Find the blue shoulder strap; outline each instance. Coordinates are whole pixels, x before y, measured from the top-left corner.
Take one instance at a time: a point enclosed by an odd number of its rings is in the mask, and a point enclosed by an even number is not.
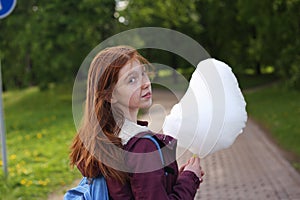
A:
[[[69,190],[68,190],[64,196],[64,200],[92,200],[91,193],[90,194],[90,189],[91,185],[87,183],[89,182],[88,181],[86,177],[84,177],[77,186]]]
[[[91,185],[90,192],[92,195],[92,199],[95,200],[109,200],[109,196],[106,182],[105,178],[102,176],[100,177],[94,178]]]
[[[79,185],[69,190],[64,196],[64,200],[109,200],[109,196],[106,181],[105,179],[102,175],[101,177],[93,178],[91,182],[87,177],[84,177],[79,184]]]
[[[165,169],[165,162],[163,156],[163,152],[162,154],[161,148],[159,144],[155,138],[151,135],[145,135],[141,138],[146,138],[151,140],[156,146],[158,150],[161,160],[163,167],[165,171],[165,175],[168,175],[168,173]]]

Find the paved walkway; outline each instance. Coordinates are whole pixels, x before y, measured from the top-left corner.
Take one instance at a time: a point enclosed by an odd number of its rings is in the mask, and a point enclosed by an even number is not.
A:
[[[283,157],[279,149],[271,142],[267,138],[263,132],[253,121],[249,120],[246,128],[243,134],[239,136],[233,146],[228,149],[218,152],[203,160],[203,167],[206,173],[203,184],[197,196],[197,199],[245,199],[249,200],[268,199],[274,200],[281,199],[287,200],[289,199],[300,200],[300,176],[288,162]]]
[[[274,200],[300,200],[300,174],[285,160],[280,151],[271,141],[269,141],[265,134],[252,120],[249,120],[243,134],[241,134],[230,148],[220,151],[202,160],[202,166],[206,174],[195,199],[216,200],[263,200],[267,199]],[[146,115],[142,118],[150,121],[150,128],[155,131],[159,131],[164,119],[164,115],[168,113],[171,107],[177,100],[175,96],[167,93],[159,92],[154,97],[154,106],[150,110],[149,115]],[[187,152],[179,158],[179,165],[185,162],[190,158],[191,154]],[[62,199],[62,196],[51,195],[50,200]],[[179,156],[183,149],[178,149]]]

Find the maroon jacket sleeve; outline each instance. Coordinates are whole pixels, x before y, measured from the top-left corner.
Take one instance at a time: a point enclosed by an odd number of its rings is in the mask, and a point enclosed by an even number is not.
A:
[[[132,173],[130,181],[131,187],[132,192],[135,199],[153,199],[157,200],[178,199],[190,200],[194,199],[196,193],[199,186],[200,182],[198,178],[193,172],[189,171],[185,171],[178,175],[178,169],[174,169],[178,165],[174,159],[174,163],[169,165],[173,169],[175,173],[166,175],[163,169],[157,169],[153,171],[142,173]],[[162,165],[158,152],[155,152],[158,154],[155,156],[150,156],[146,155],[137,157],[128,157],[127,162],[129,167],[135,172],[141,172],[141,169],[149,169],[149,166],[154,166],[154,168],[159,165]],[[131,152],[144,154],[150,152],[156,151],[157,149],[154,143],[147,139],[140,139],[130,150]]]
[[[130,200],[134,199],[131,190],[130,185],[129,183],[124,185],[119,182],[118,181],[111,178],[107,178],[106,181],[108,187],[110,198],[110,199],[115,200]]]

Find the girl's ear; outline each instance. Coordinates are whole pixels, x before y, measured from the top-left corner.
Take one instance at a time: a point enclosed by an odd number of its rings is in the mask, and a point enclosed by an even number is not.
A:
[[[114,94],[112,94],[110,99],[107,100],[112,104],[117,103],[117,99],[116,99]]]
[[[117,103],[117,99],[116,99],[112,97],[110,100],[110,103],[113,104]]]

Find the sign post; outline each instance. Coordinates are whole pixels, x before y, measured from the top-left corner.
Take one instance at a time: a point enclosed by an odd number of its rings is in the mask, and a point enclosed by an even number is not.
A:
[[[1,61],[1,57],[0,59],[0,135],[2,150],[2,162],[4,174],[5,177],[9,176],[8,175],[7,159],[6,144],[5,131],[4,114],[2,99],[2,76],[1,69],[2,71]],[[15,7],[16,3],[16,0],[0,0],[0,19],[2,19],[6,17],[12,12]]]
[[[2,75],[1,70],[2,72],[1,62],[1,58],[0,60],[0,132],[1,136],[2,152],[2,159],[4,175],[6,178],[8,175],[7,158],[6,145],[5,130],[4,115],[2,99]]]

